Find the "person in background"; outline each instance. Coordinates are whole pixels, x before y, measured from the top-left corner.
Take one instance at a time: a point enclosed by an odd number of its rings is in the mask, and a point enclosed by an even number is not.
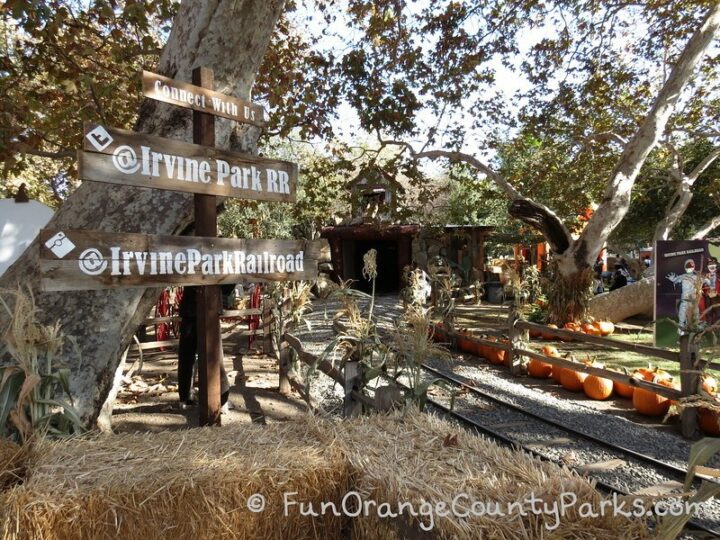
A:
[[[610,289],[611,292],[627,285],[627,279],[626,272],[624,272],[622,267],[620,263],[616,263],[614,268],[613,279]]]
[[[199,287],[193,286],[185,286],[183,292],[182,298],[180,302],[179,313],[181,317],[179,345],[178,350],[178,388],[180,408],[184,410],[196,404],[191,395],[193,372],[198,351],[197,318],[197,295]],[[229,391],[230,387],[227,375],[223,365],[221,363],[221,405],[225,414],[229,407]],[[221,294],[225,297],[232,293],[235,285],[222,285]]]
[[[602,270],[603,264],[601,259],[598,259],[593,267],[593,270],[595,274],[595,278],[594,291],[595,294],[600,294],[604,292],[604,284],[602,274]]]

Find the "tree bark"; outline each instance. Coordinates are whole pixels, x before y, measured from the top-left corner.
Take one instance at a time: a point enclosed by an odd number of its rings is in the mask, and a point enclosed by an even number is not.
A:
[[[640,315],[652,318],[653,314],[655,282],[654,278],[641,280],[610,292],[599,295],[590,300],[588,315],[597,320],[608,320],[614,322],[618,322],[634,316]]]
[[[138,326],[157,299],[158,289],[123,289],[54,293],[39,292],[39,248],[37,239],[23,255],[0,279],[0,287],[11,288],[19,284],[31,284],[41,310],[43,322],[50,323],[59,320],[66,335],[76,339],[81,358],[68,345],[61,360],[71,368],[71,390],[77,410],[85,423],[92,426],[112,385],[118,363]],[[156,70],[162,74],[179,80],[190,81],[193,67],[204,66],[214,70],[216,90],[247,99],[277,21],[285,5],[285,0],[216,0],[204,2],[189,1],[182,4]],[[72,194],[51,220],[47,227],[158,234],[179,234],[192,223],[192,195],[174,192],[85,182]],[[141,107],[135,131],[187,141],[191,140],[191,110],[146,99]],[[256,153],[258,130],[221,119],[217,122],[216,141],[218,147]],[[4,309],[0,316],[0,329],[4,329],[8,322]]]

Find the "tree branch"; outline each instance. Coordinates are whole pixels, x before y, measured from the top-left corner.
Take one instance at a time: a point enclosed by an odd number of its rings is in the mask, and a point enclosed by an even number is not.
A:
[[[562,253],[572,244],[572,236],[563,222],[554,212],[544,205],[530,200],[525,197],[503,176],[499,174],[486,164],[474,156],[458,151],[434,150],[416,152],[410,144],[402,141],[394,141],[380,139],[381,145],[397,145],[406,148],[415,160],[424,159],[447,159],[453,162],[462,162],[472,166],[478,171],[485,175],[511,199],[509,210],[511,216],[521,220],[539,230],[547,239],[555,253]]]
[[[691,238],[693,240],[698,240],[703,239],[712,232],[716,228],[720,227],[720,216],[716,216],[699,229]]]
[[[614,132],[600,132],[588,136],[583,139],[584,146],[591,142],[614,142],[624,147],[628,142],[625,138],[618,134]]]
[[[632,138],[626,146],[610,178],[603,198],[574,247],[577,259],[582,259],[587,264],[591,264],[610,234],[624,217],[629,209],[632,189],[642,166],[650,152],[659,141],[684,89],[693,76],[697,67],[705,56],[720,28],[720,3],[713,3],[699,28],[688,41],[656,99],[650,111]]]
[[[39,150],[25,143],[20,142],[15,145],[21,153],[27,154],[50,159],[65,159],[76,155],[76,150],[63,150],[55,152]]]

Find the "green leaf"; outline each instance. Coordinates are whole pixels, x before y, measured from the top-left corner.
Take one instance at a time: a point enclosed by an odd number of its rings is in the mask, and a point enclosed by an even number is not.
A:
[[[6,424],[9,413],[13,409],[24,380],[24,372],[20,370],[7,367],[3,371],[3,377],[0,383],[0,436],[6,436]]]
[[[688,462],[688,473],[685,481],[684,488],[687,492],[690,488],[695,475],[695,467],[705,465],[712,457],[720,452],[720,439],[712,438],[704,438],[692,445]]]

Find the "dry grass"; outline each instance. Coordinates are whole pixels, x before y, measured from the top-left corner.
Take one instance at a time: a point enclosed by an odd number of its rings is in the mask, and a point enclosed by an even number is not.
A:
[[[334,538],[340,535],[341,519],[333,516],[311,520],[297,515],[282,517],[282,491],[298,491],[298,499],[316,502],[339,499],[348,489],[351,476],[348,463],[336,444],[319,444],[314,422],[276,425],[266,428],[248,425],[220,429],[204,428],[189,431],[139,435],[133,434],[37,444],[29,468],[31,473],[25,484],[5,493],[0,499],[0,538],[112,538],[135,539],[160,538],[184,539],[261,538]],[[246,506],[248,496],[260,492],[268,499],[264,513],[250,513]]]
[[[25,464],[28,457],[29,446],[20,446],[7,439],[0,438],[0,492],[11,487],[19,482],[23,479],[25,472]]]
[[[451,501],[460,493],[467,493],[471,500],[506,503],[520,500],[532,492],[550,503],[563,492],[574,492],[580,501],[600,502],[600,498],[587,481],[552,464],[543,463],[471,435],[446,422],[421,414],[374,416],[340,423],[313,419],[298,423],[197,429],[181,432],[123,435],[38,443],[29,465],[30,474],[26,483],[0,494],[0,538],[172,538],[176,540],[187,538],[361,538],[366,539],[423,538],[421,523],[428,524],[428,517],[380,518],[373,506],[366,517],[351,520],[328,513],[313,518],[301,516],[297,506],[283,516],[282,492],[297,492],[293,499],[312,503],[317,512],[322,501],[333,501],[339,509],[343,495],[353,490],[379,503],[413,503],[418,510],[421,502]],[[479,539],[514,539],[519,538],[616,539],[649,537],[644,521],[609,517],[584,519],[571,512],[554,532],[543,528],[550,518],[517,515],[459,518],[435,517],[434,538]],[[246,509],[247,497],[260,492],[268,499],[264,513],[254,514]]]
[[[521,500],[532,493],[548,502],[559,501],[561,492],[573,492],[581,502],[592,501],[597,509],[601,497],[586,480],[553,464],[533,459],[525,454],[505,449],[434,417],[417,413],[404,416],[373,416],[340,425],[338,435],[355,467],[362,470],[355,488],[364,498],[396,505],[400,501],[412,502],[417,510],[422,501],[433,503],[445,501],[449,506],[459,493],[467,493],[469,501],[497,502],[503,505]],[[527,539],[550,538],[577,539],[625,539],[650,537],[645,522],[620,517],[580,518],[576,512],[569,512],[554,531],[546,530],[545,524],[554,522],[552,517],[511,515],[460,518],[436,517],[434,531],[441,538],[466,539]],[[355,520],[352,537],[359,539],[388,539],[421,538],[424,532],[419,523],[430,524],[427,517],[387,519],[370,512],[371,517]],[[463,510],[469,510],[469,504],[460,504]]]

